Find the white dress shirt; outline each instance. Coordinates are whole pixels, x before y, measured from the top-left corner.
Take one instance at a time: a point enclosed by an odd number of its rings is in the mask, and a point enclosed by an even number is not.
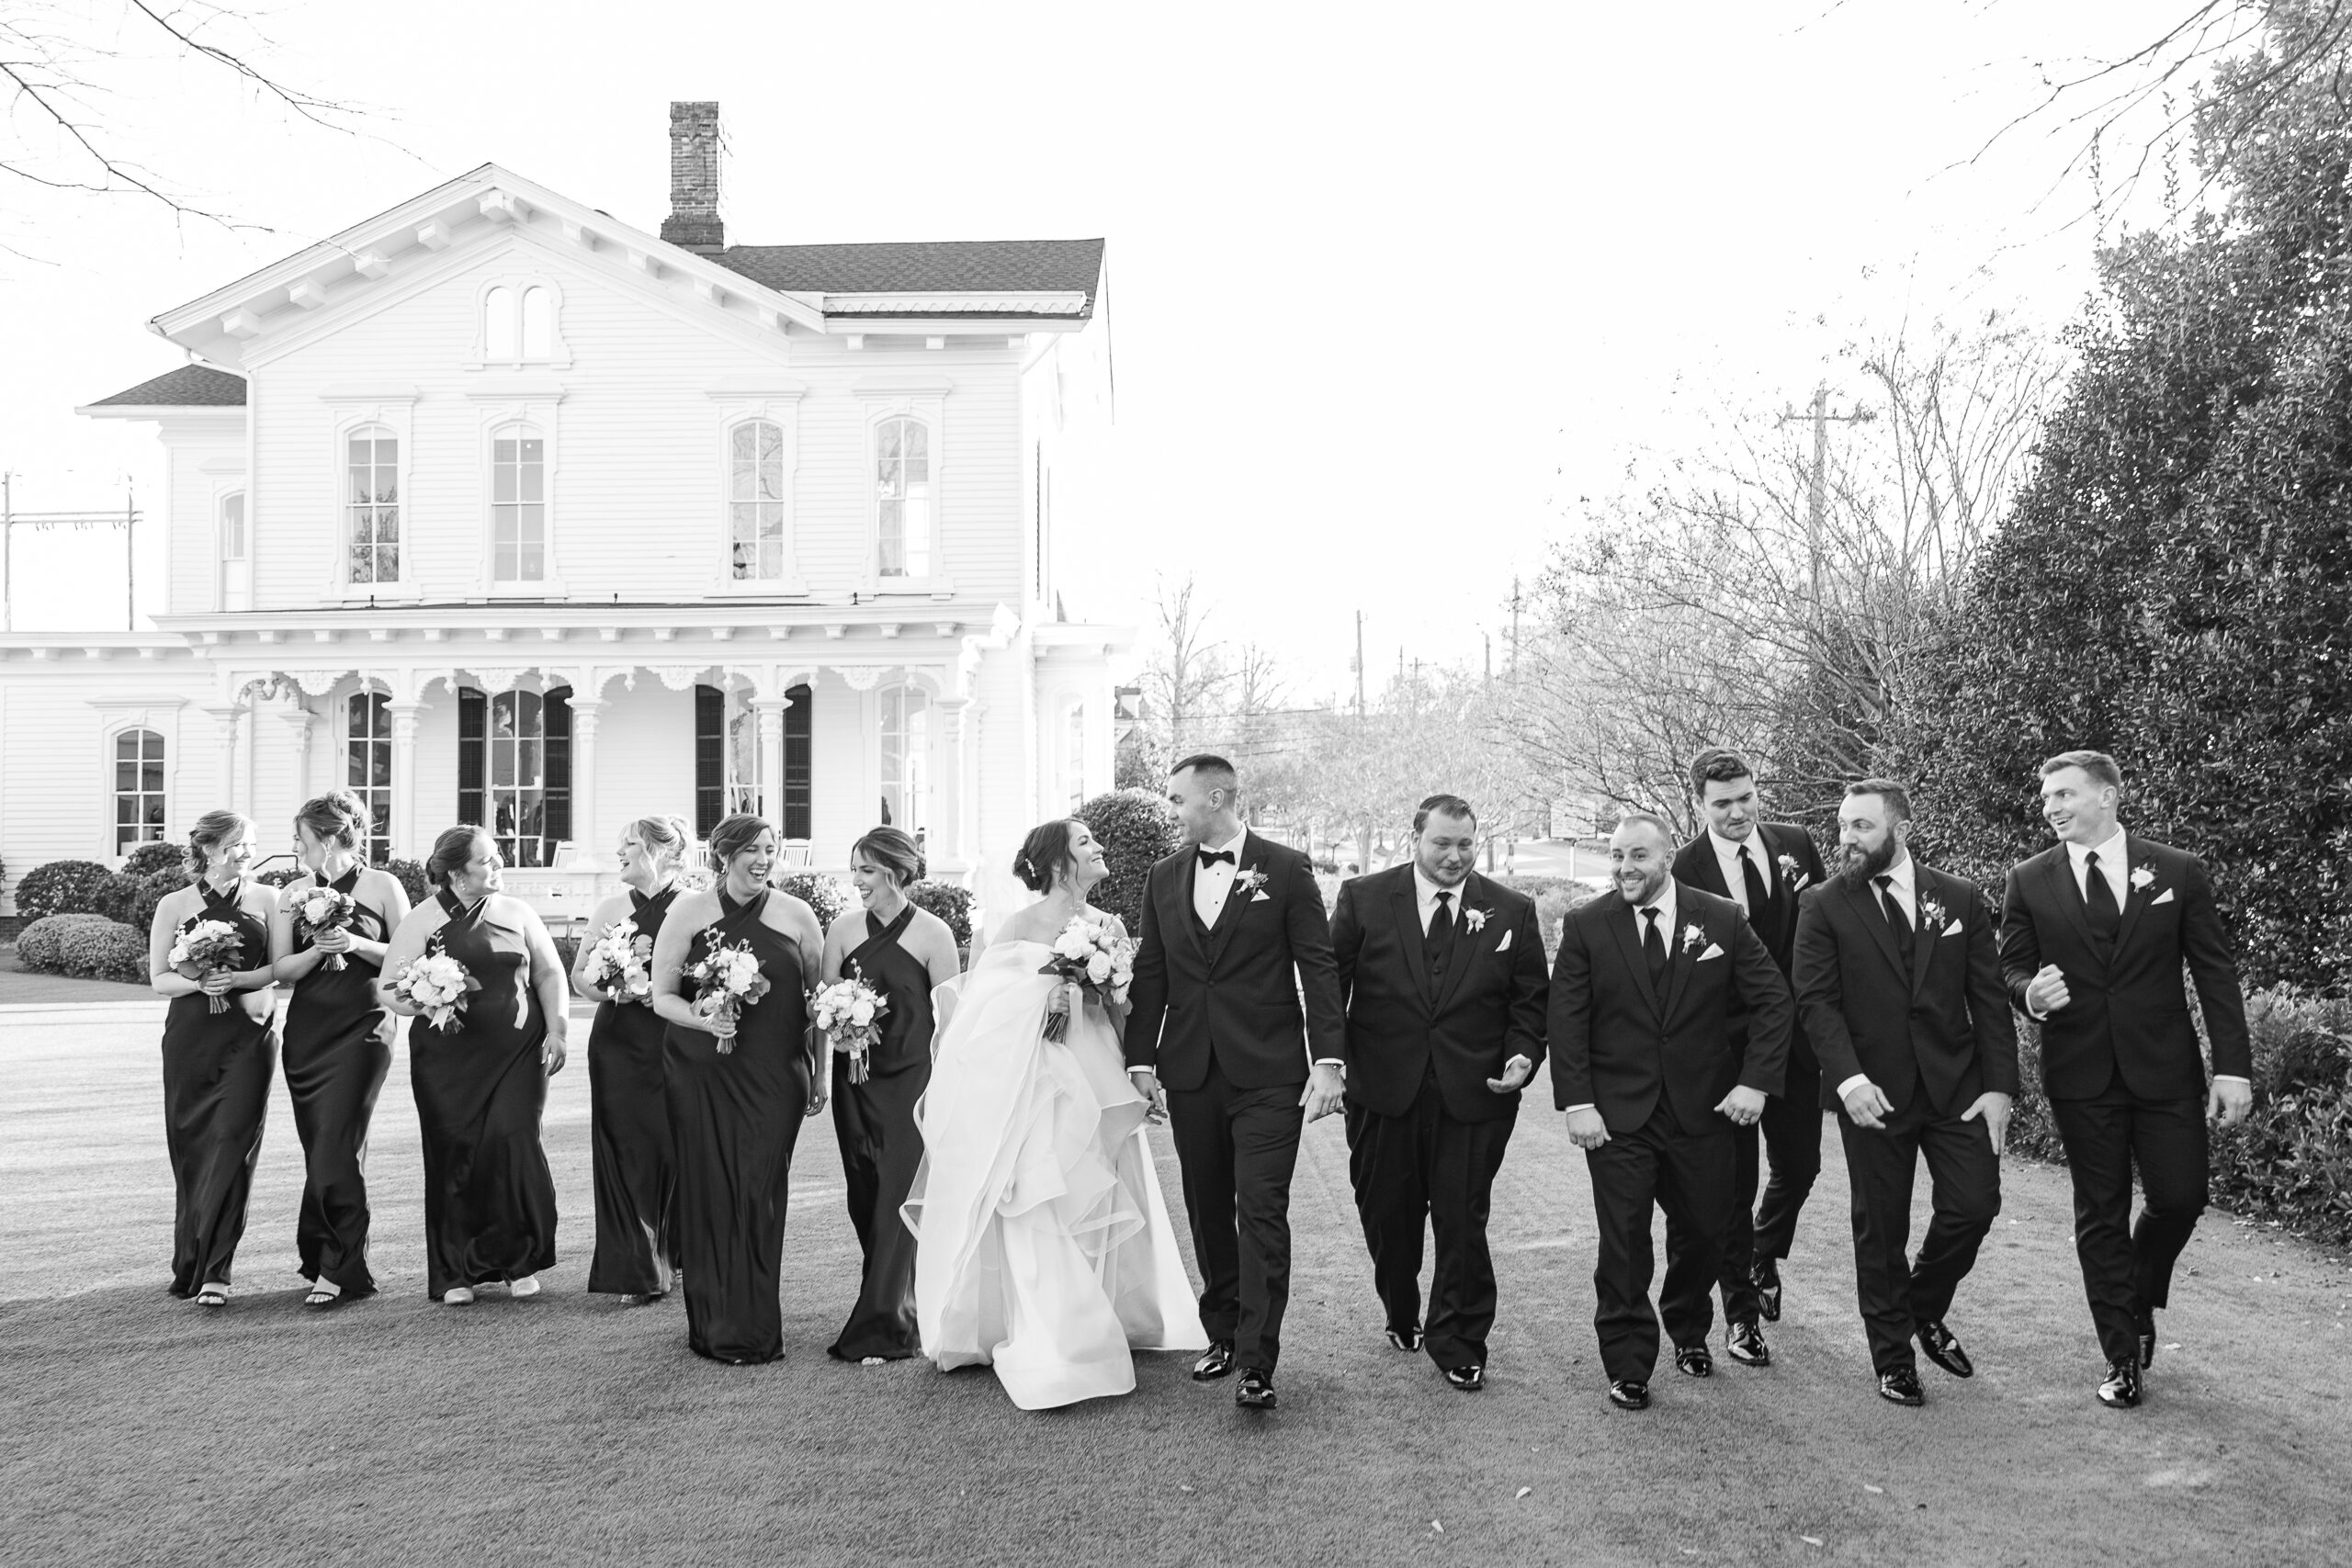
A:
[[[1657,924],[1670,963],[1678,938],[1675,926],[1678,905],[1675,880],[1670,874],[1665,881],[1657,897],[1648,904],[1628,907],[1634,922],[1637,948],[1645,948],[1649,922],[1643,913],[1643,909],[1655,908],[1657,912]],[[1566,1107],[1567,1111],[1595,1109],[1590,1102]]]
[[[1230,863],[1221,862],[1212,865],[1202,866],[1197,863],[1193,889],[1194,910],[1204,926],[1214,927],[1218,919],[1238,871],[1240,856],[1248,835],[1246,826],[1226,843],[1199,846],[1202,852],[1227,852],[1233,857]]]
[[[1428,877],[1416,862],[1413,873],[1420,929],[1426,937],[1436,909],[1438,895],[1442,893],[1448,896],[1450,908],[1456,931],[1460,931],[1467,878],[1451,887],[1443,887]]]
[[[2085,846],[2070,840],[2065,845],[2069,862],[2078,893],[2088,902],[2088,855],[2095,852],[2099,855],[2098,870],[2108,882],[2117,911],[2121,911],[2127,903],[2129,869],[2127,835],[2120,826],[2108,840],[2095,846]]]
[[[1768,899],[1774,892],[1776,868],[1759,825],[1753,828],[1747,840],[1732,840],[1718,835],[1711,826],[1706,834],[1719,862],[1728,894],[1752,919],[1755,912],[1748,908],[1745,875],[1740,856],[1743,850],[1748,851],[1762,880]]]

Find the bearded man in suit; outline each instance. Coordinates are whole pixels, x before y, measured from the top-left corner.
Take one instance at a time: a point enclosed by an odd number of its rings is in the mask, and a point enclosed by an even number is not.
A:
[[[1836,1111],[1850,1178],[1858,1292],[1881,1396],[1906,1407],[1925,1403],[1910,1344],[1915,1337],[1935,1364],[1957,1378],[1973,1377],[1973,1364],[1944,1319],[2000,1208],[1999,1162],[2018,1081],[2014,1022],[1999,964],[1996,913],[1975,885],[1927,867],[1910,853],[1911,804],[1902,784],[1870,778],[1849,785],[1839,811],[1843,867],[1836,877],[1801,896],[1792,966],[1797,1001],[1829,1088],[1822,1101]],[[1932,1181],[1932,1220],[1916,1260],[1906,1260],[1916,1168],[1924,1154]]]
[[[1736,1213],[1734,1126],[1754,1124],[1781,1081],[1794,1008],[1785,980],[1738,906],[1671,876],[1672,830],[1660,817],[1634,812],[1620,820],[1610,843],[1614,888],[1565,916],[1548,1005],[1555,1097],[1573,1142],[1587,1152],[1599,1231],[1596,1325],[1611,1403],[1623,1409],[1646,1408],[1662,1315],[1679,1372],[1702,1379],[1713,1371],[1708,1338],[1724,1235]],[[1691,1241],[1682,1258],[1671,1259],[1656,1310],[1649,1300],[1652,1218],[1659,1205]]]
[[[2153,1312],[2166,1305],[2172,1270],[2208,1201],[2208,1118],[2232,1125],[2251,1109],[2251,1050],[2236,964],[2206,868],[2195,855],[2125,832],[2118,818],[2123,778],[2114,759],[2099,751],[2069,750],[2041,764],[2041,809],[2060,842],[2012,869],[2006,888],[2001,952],[2005,977],[2018,1006],[2041,1023],[2042,1074],[2074,1184],[2078,1258],[2107,1371],[2097,1395],[2110,1409],[2137,1406],[2157,1343]],[[2213,1054],[2211,1084],[2188,1010],[2184,965],[2196,991]],[[2134,1171],[2146,1199],[2136,1225],[2130,1219]]]
[[[1487,1234],[1493,1184],[1515,1122],[1521,1090],[1544,1057],[1547,974],[1533,900],[1475,872],[1478,825],[1469,802],[1442,793],[1425,799],[1414,816],[1411,861],[1341,885],[1332,920],[1332,942],[1346,1017],[1345,1067],[1351,1177],[1391,1345],[1401,1352],[1423,1348],[1455,1390],[1482,1389],[1498,1292]],[[1424,1320],[1419,1285],[1425,1227],[1434,1237],[1435,1261]]]

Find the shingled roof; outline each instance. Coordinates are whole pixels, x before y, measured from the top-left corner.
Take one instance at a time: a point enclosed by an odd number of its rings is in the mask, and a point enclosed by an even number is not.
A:
[[[827,294],[1084,292],[1091,317],[1101,272],[1104,241],[1090,240],[854,243],[777,246],[735,245],[715,254],[709,258],[758,283],[781,291]]]
[[[95,407],[116,406],[154,407],[168,406],[206,407],[242,407],[247,403],[247,382],[243,377],[208,367],[189,364],[89,405]]]

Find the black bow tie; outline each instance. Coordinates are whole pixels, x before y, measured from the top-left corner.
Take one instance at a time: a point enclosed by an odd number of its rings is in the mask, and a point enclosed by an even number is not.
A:
[[[1205,849],[1196,850],[1200,868],[1205,869],[1220,862],[1228,865],[1237,864],[1235,853],[1228,851],[1213,852]]]

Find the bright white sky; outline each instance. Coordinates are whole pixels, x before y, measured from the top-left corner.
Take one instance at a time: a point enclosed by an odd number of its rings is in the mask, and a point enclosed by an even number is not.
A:
[[[112,23],[141,51],[109,107],[124,147],[212,205],[276,232],[225,232],[129,197],[60,197],[1,179],[0,322],[0,456],[21,511],[119,505],[126,480],[159,502],[162,465],[151,428],[77,419],[70,411],[181,363],[146,320],[487,160],[651,229],[667,208],[667,101],[718,97],[729,130],[728,233],[741,243],[1108,236],[1119,402],[1098,463],[1057,489],[1062,581],[1072,617],[1148,624],[1154,574],[1198,570],[1224,635],[1254,637],[1291,660],[1307,695],[1341,686],[1359,607],[1375,673],[1410,657],[1472,660],[1579,496],[1609,492],[1636,454],[1693,444],[1712,411],[1803,404],[1846,340],[1895,321],[2013,305],[2054,328],[2091,286],[2086,182],[2048,193],[2079,139],[2042,125],[1972,168],[1952,168],[2037,96],[2040,73],[2141,47],[2186,0],[1741,0],[1663,6],[1488,6],[956,4],[583,6],[408,0],[397,9],[272,0],[270,68],[314,93],[377,107],[356,139],[293,121],[204,65],[164,60],[128,17]],[[17,627],[120,626],[120,536],[19,534]],[[159,528],[142,541],[141,606],[160,577]]]

